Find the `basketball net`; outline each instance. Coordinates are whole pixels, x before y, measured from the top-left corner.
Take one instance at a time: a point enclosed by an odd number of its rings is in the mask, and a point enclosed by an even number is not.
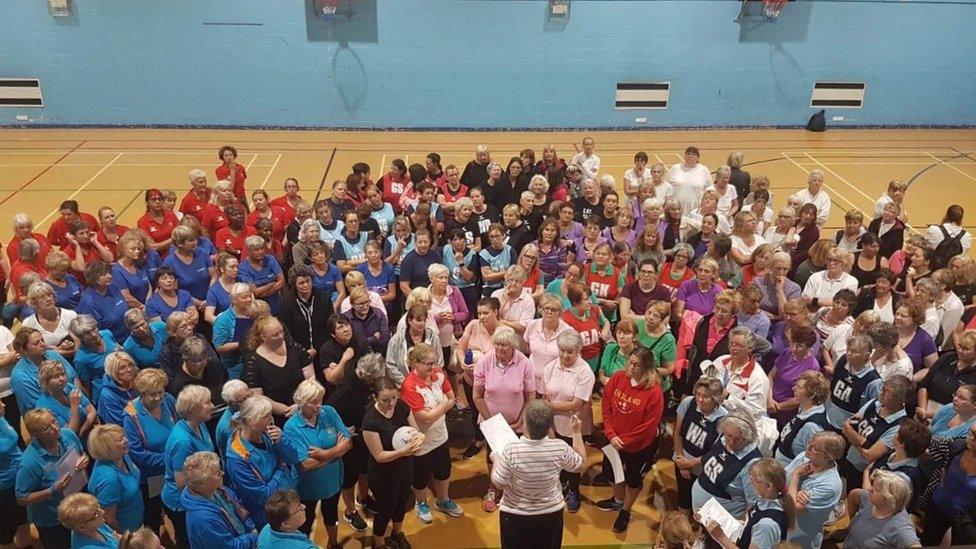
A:
[[[777,20],[782,10],[787,3],[787,0],[763,0],[763,10],[765,18],[770,21],[774,21]]]
[[[322,13],[324,20],[330,24],[338,8],[339,0],[325,0],[322,6]]]

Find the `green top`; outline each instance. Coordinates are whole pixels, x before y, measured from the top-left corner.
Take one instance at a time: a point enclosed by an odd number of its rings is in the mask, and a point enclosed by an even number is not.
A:
[[[652,336],[646,329],[646,320],[642,318],[636,320],[638,331],[638,343],[641,347],[650,348],[657,364],[661,365],[666,362],[670,362],[676,359],[676,339],[668,329],[661,335],[657,337]],[[662,379],[662,389],[666,391],[671,387],[671,376],[667,376],[667,379]]]

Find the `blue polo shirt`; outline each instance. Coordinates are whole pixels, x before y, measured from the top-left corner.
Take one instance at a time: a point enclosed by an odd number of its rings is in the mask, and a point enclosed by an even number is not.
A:
[[[171,432],[166,444],[164,452],[165,474],[162,494],[162,500],[168,509],[175,511],[183,510],[180,500],[181,489],[177,488],[175,481],[175,473],[183,471],[183,464],[188,456],[200,451],[214,451],[213,442],[206,424],[200,424],[199,429],[199,434],[193,432],[185,421],[180,419]]]
[[[169,254],[163,261],[163,265],[171,267],[176,275],[180,289],[188,291],[195,299],[205,300],[210,283],[210,270],[212,263],[208,251],[203,249],[198,246],[194,252],[193,258],[190,264],[186,264],[173,253]]]
[[[214,347],[218,348],[227,343],[236,341],[243,344],[248,330],[254,322],[248,318],[238,318],[231,307],[217,315],[214,323],[212,341]],[[243,368],[243,354],[238,350],[237,352],[219,352],[221,364],[228,370],[229,379],[240,379]]]
[[[342,275],[340,269],[334,263],[327,263],[328,268],[326,273],[320,275],[314,268],[310,266],[312,274],[312,283],[314,289],[326,293],[333,302],[338,297],[337,284],[342,281]]]
[[[117,519],[121,531],[136,530],[143,524],[144,508],[140,486],[140,471],[128,454],[123,459],[128,471],[123,471],[114,461],[96,460],[88,485],[88,491],[97,498],[100,505],[104,507],[115,506]]]
[[[319,546],[310,541],[309,537],[300,531],[292,532],[280,532],[271,529],[270,525],[265,525],[260,532],[257,543],[257,547],[262,549],[266,548],[285,549],[317,549]]]
[[[153,338],[153,345],[150,349],[137,342],[131,334],[124,342],[123,347],[128,354],[134,359],[138,368],[158,367],[158,361],[163,342],[167,336],[165,328],[165,323],[161,321],[154,321],[149,323],[149,328]]]
[[[23,453],[18,444],[18,434],[10,425],[4,417],[0,417],[0,490],[8,490],[14,488],[18,468],[22,461]]]
[[[351,435],[334,408],[324,404],[320,409],[315,425],[310,425],[300,413],[296,413],[285,423],[283,439],[297,454],[296,465],[309,458],[309,446],[328,450],[336,445],[339,433],[350,441]],[[343,480],[343,464],[341,459],[334,459],[323,467],[303,473],[300,467],[298,493],[303,501],[328,499],[341,491]]]
[[[804,477],[798,487],[809,495],[809,501],[803,510],[796,512],[796,526],[788,535],[788,540],[803,547],[821,547],[824,527],[832,510],[841,499],[844,492],[841,479],[837,467],[833,467],[827,470]],[[788,479],[793,471],[808,461],[804,452],[800,454],[785,467]]]
[[[99,333],[105,345],[105,352],[97,353],[80,345],[76,352],[74,362],[78,372],[79,379],[90,388],[94,402],[97,406],[100,396],[105,374],[104,363],[107,356],[119,347],[117,341],[110,330],[100,330]]]
[[[144,264],[136,266],[136,272],[132,273],[118,263],[114,263],[112,269],[112,286],[119,290],[128,290],[133,298],[144,304],[150,291],[150,279],[148,275],[148,267]]]
[[[226,452],[228,443],[233,432],[231,422],[234,412],[229,406],[223,412],[215,430],[215,437],[218,450],[217,452],[220,456],[224,456]]]
[[[229,293],[221,284],[219,280],[216,280],[210,287],[206,296],[206,306],[212,306],[215,308],[214,315],[218,315],[229,308],[231,304],[231,299]]]
[[[389,291],[389,284],[393,282],[394,286],[396,282],[396,276],[392,266],[384,262],[379,275],[373,275],[367,263],[360,264],[357,268],[364,276],[366,280],[366,286],[368,290],[373,291],[381,295],[386,295]]]
[[[268,254],[264,259],[261,268],[257,268],[248,260],[241,260],[238,271],[238,281],[252,284],[258,288],[274,283],[279,275],[284,274],[277,260],[272,255]],[[282,304],[280,291],[267,295],[263,298],[268,304],[273,315],[279,314]]]
[[[129,454],[140,471],[142,476],[141,481],[143,485],[147,484],[149,477],[163,475],[165,471],[165,463],[164,454],[169,437],[178,420],[178,416],[175,409],[175,398],[167,392],[160,406],[161,410],[161,416],[159,420],[152,416],[145,408],[140,398],[134,399],[127,404],[123,420],[123,426],[129,445]]]
[[[293,462],[294,451],[282,444],[275,445],[267,435],[263,433],[261,448],[236,433],[231,439],[226,450],[225,470],[228,482],[240,499],[241,503],[249,513],[256,527],[262,527],[267,523],[264,506],[270,496],[280,490],[294,489],[296,480],[293,468],[283,463]]]
[[[164,323],[172,313],[176,311],[184,311],[193,304],[193,299],[190,293],[182,288],[177,291],[177,302],[175,306],[171,306],[163,300],[159,293],[155,293],[147,300],[145,312],[147,318],[151,319],[157,317]],[[229,295],[228,297],[228,307],[229,305]]]
[[[23,414],[36,408],[36,403],[42,394],[39,382],[39,367],[27,358],[22,356],[14,366],[11,376],[11,387],[15,395],[19,410]],[[65,370],[69,381],[78,380],[78,375],[70,363],[58,353],[52,350],[47,350],[44,355],[44,360],[52,360],[60,362]]]
[[[74,275],[67,273],[64,278],[67,285],[63,288],[55,284],[48,284],[53,288],[55,299],[55,303],[58,307],[66,309],[74,310],[78,307],[84,287],[78,281]]]
[[[124,322],[124,315],[129,308],[123,297],[115,286],[110,286],[105,295],[101,295],[92,288],[86,289],[83,293],[77,310],[78,314],[91,314],[97,322],[100,329],[110,330],[117,340],[124,340],[128,335],[128,330]]]
[[[16,476],[16,499],[25,499],[33,492],[49,489],[60,479],[55,465],[68,451],[75,450],[80,456],[84,452],[81,441],[73,431],[62,428],[59,435],[60,453],[56,455],[49,453],[36,439],[27,447]],[[57,515],[57,506],[65,496],[56,490],[51,497],[39,503],[26,506],[29,520],[39,527],[48,527],[60,525]]]
[[[45,392],[38,398],[36,404],[37,408],[45,408],[52,412],[61,427],[66,427],[70,420],[71,412],[69,405],[65,405],[57,399]],[[86,395],[82,392],[80,401],[78,407],[79,416],[83,424],[86,416],[88,407],[93,405]],[[68,382],[63,389],[63,394],[70,399],[70,394],[76,387],[72,384]]]
[[[96,530],[100,535],[100,539],[90,538],[75,531],[71,531],[71,549],[115,549],[119,547],[119,542],[112,528],[107,524],[103,524]]]

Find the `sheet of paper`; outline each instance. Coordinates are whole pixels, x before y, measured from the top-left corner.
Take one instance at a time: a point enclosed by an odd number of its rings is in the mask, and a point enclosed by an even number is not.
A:
[[[161,494],[164,483],[164,475],[157,475],[148,477],[147,481],[148,485],[147,488],[148,492],[148,496],[151,498],[155,497]]]
[[[84,470],[79,471],[75,469],[81,455],[75,450],[69,450],[60,458],[56,464],[57,475],[59,479],[66,474],[70,474],[70,480],[68,486],[61,492],[66,496],[81,491],[87,486],[88,480],[87,472]]]
[[[479,427],[484,435],[486,440],[492,451],[501,453],[509,443],[517,441],[518,437],[512,429],[505,418],[501,414],[497,414],[481,422]]]
[[[607,445],[601,448],[602,451],[607,458],[612,468],[614,480],[614,484],[619,484],[625,481],[624,469],[618,450],[608,443]]]
[[[729,513],[715,498],[711,498],[704,504],[698,512],[700,519],[700,523],[706,526],[713,522],[717,523],[728,538],[734,542],[741,536],[743,528],[743,524]]]

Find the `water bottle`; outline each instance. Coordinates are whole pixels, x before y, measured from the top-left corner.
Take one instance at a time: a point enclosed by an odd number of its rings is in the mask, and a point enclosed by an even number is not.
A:
[[[469,349],[465,351],[464,358],[465,364],[470,365],[473,363],[473,350]]]

